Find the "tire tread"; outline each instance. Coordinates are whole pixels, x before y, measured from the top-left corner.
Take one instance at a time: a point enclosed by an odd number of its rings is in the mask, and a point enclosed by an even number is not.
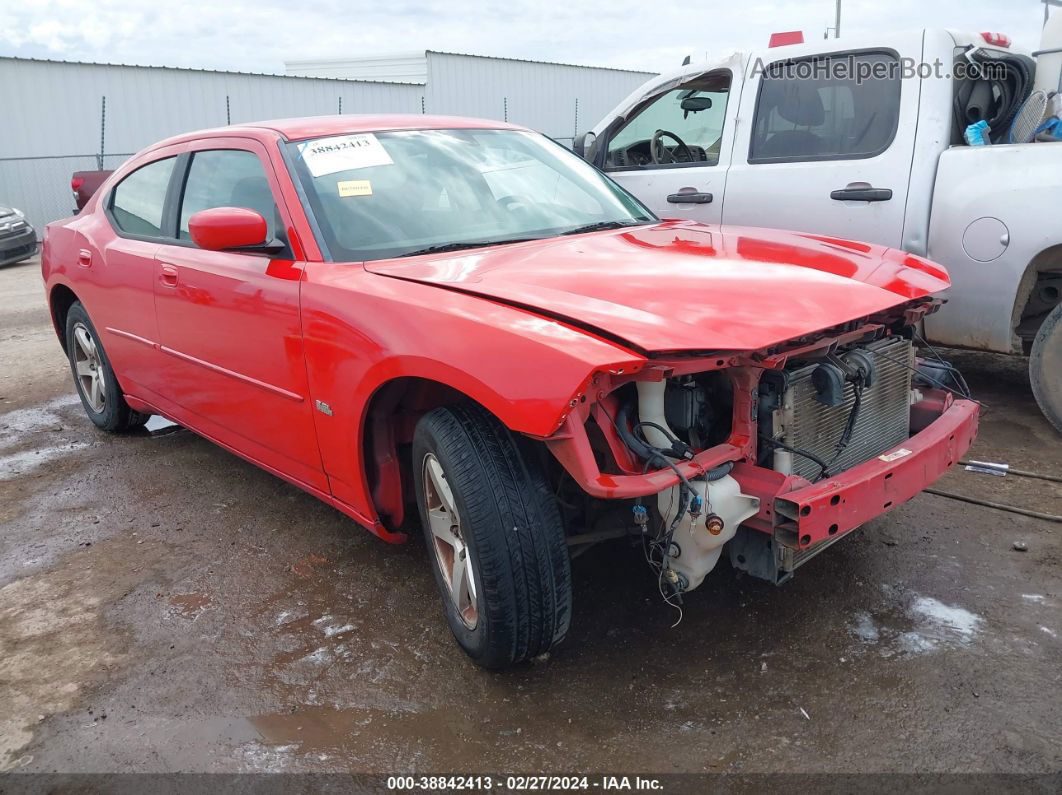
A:
[[[1062,360],[1062,303],[1051,311],[1042,323],[1034,340],[1029,361],[1030,382],[1034,396],[1042,412],[1058,432],[1062,434],[1062,372],[1051,366]]]
[[[571,589],[570,564],[561,519],[547,481],[526,440],[519,439],[480,406],[468,403],[432,410],[420,422],[448,454],[451,484],[460,486],[467,527],[472,528],[481,576],[481,612],[486,606],[489,631],[488,644],[478,662],[487,667],[501,667],[532,658],[549,650],[565,636],[571,621]]]

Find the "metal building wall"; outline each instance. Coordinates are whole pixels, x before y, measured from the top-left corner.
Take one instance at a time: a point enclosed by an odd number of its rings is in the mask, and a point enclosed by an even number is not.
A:
[[[483,117],[525,124],[569,146],[576,132],[585,130],[652,74],[647,73],[427,51],[427,85],[54,61],[0,57],[0,107],[8,111],[0,128],[0,202],[21,208],[40,234],[44,223],[69,215],[73,209],[69,182],[72,171],[117,167],[131,154],[157,140],[191,130],[271,118],[365,112],[422,112]]]
[[[316,59],[293,61],[285,61],[285,73],[289,75],[375,81],[391,83],[408,83],[424,85],[427,79],[427,56],[425,50],[364,56],[352,58]]]
[[[6,110],[0,129],[0,204],[10,204],[22,209],[39,232],[45,223],[71,214],[73,205],[69,184],[72,171],[116,167],[131,154],[160,139],[191,130],[262,119],[333,114],[341,112],[421,112],[423,86],[178,69],[31,60],[0,57],[0,107]],[[106,97],[103,146],[101,151],[102,97]]]
[[[569,146],[576,134],[589,128],[622,99],[654,74],[650,73],[428,51],[428,75],[425,98],[427,112],[472,116],[504,120],[529,126]]]

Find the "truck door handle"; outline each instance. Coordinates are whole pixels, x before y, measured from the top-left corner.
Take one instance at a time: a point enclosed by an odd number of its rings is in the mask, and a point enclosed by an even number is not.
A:
[[[77,259],[79,266],[86,268],[91,267],[92,259],[91,252],[86,249],[79,250]]]
[[[694,190],[682,190],[677,193],[671,194],[667,196],[667,202],[674,204],[707,204],[712,202],[714,198],[712,193],[698,192]]]
[[[173,287],[177,285],[178,281],[178,270],[175,265],[168,263],[160,263],[160,280],[163,285]]]
[[[832,191],[830,195],[831,199],[838,201],[851,201],[874,202],[890,201],[893,197],[893,190],[886,188],[876,188],[868,185],[858,187],[852,186],[839,190]]]

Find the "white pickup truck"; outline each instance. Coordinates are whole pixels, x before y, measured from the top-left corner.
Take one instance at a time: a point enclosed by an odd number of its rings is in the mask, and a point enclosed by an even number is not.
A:
[[[1004,58],[1029,80],[1036,63],[1026,54],[1013,52],[1004,36],[921,29],[866,39],[822,40],[732,55],[654,78],[624,100],[591,130],[576,140],[575,149],[664,217],[683,217],[714,224],[778,227],[843,239],[883,244],[933,259],[949,268],[953,282],[945,308],[924,322],[928,341],[948,346],[1030,355],[1030,377],[1039,405],[1056,428],[1062,430],[1062,148],[1050,143],[967,146],[962,137],[966,122],[989,115],[1014,86],[979,83],[968,63]],[[1003,140],[1006,130],[996,129],[996,140]]]

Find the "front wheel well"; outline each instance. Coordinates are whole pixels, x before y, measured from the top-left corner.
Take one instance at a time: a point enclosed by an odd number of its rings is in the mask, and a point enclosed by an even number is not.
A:
[[[65,334],[67,316],[71,306],[79,300],[76,294],[67,286],[60,284],[52,288],[49,298],[49,304],[52,317],[60,342],[65,353],[67,348],[66,333]]]
[[[421,416],[438,407],[476,401],[452,386],[429,379],[409,376],[394,379],[378,387],[371,398],[364,417],[361,449],[364,476],[373,505],[385,525],[395,531],[403,524],[408,506],[415,504],[410,456],[409,452],[416,426]]]

